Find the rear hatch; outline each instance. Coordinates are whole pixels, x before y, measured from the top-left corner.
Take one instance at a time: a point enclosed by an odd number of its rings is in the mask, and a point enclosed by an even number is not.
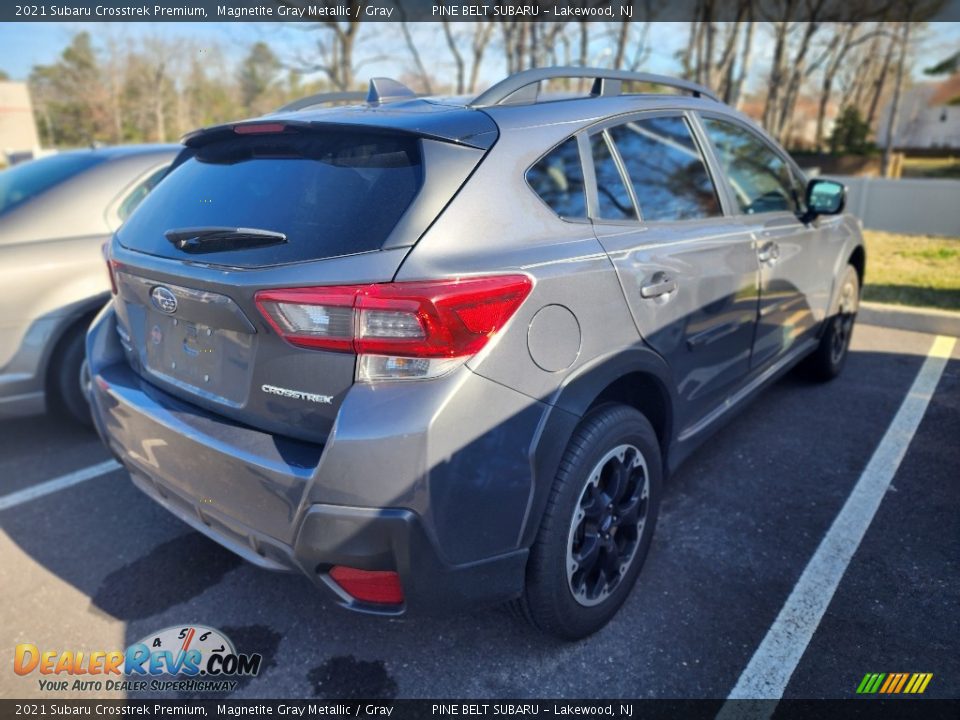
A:
[[[145,380],[182,399],[258,429],[323,443],[344,397],[354,381],[356,358],[350,351],[295,346],[282,337],[257,307],[256,293],[267,290],[390,282],[407,252],[466,179],[485,152],[481,149],[406,132],[333,125],[296,126],[264,123],[221,128],[193,140],[164,179],[121,228],[110,248],[119,330],[131,366]]]

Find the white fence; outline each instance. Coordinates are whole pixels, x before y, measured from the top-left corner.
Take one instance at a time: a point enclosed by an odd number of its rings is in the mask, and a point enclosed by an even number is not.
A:
[[[893,179],[866,177],[836,176],[835,179],[848,185],[847,210],[862,219],[866,228],[902,233],[942,235],[960,237],[960,180],[942,179]]]

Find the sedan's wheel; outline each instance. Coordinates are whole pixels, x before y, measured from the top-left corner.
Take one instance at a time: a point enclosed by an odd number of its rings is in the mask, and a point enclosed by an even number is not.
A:
[[[648,551],[657,516],[662,469],[658,439],[649,421],[633,407],[611,404],[597,408],[584,418],[569,442],[549,496],[537,538],[530,552],[525,591],[517,606],[537,628],[565,639],[579,639],[602,628],[624,603],[636,581]]]
[[[593,469],[588,478],[570,523],[567,558],[567,578],[570,590],[578,603],[588,607],[600,604],[614,592],[634,560],[646,519],[649,487],[646,463],[640,449],[625,443],[609,451]]]
[[[88,401],[90,386],[90,374],[86,364],[85,349],[86,326],[74,329],[58,347],[58,357],[54,358],[53,379],[54,403],[64,410],[74,420],[84,425],[93,425]]]
[[[840,290],[836,305],[827,323],[819,344],[815,351],[803,361],[802,368],[806,374],[814,379],[823,381],[830,380],[838,376],[842,370],[847,357],[859,304],[860,292],[859,277],[854,267],[848,265],[841,279]]]

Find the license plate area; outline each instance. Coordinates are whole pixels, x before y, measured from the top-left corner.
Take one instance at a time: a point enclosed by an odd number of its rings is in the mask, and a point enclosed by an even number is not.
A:
[[[195,394],[237,407],[241,406],[246,402],[250,381],[253,336],[155,312],[147,311],[144,331],[146,369],[154,377]]]

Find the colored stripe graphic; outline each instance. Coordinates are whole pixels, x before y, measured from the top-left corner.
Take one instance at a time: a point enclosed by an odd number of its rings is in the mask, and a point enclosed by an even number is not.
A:
[[[866,673],[856,689],[856,694],[897,694],[901,693],[910,694],[923,694],[934,675],[931,673]]]

